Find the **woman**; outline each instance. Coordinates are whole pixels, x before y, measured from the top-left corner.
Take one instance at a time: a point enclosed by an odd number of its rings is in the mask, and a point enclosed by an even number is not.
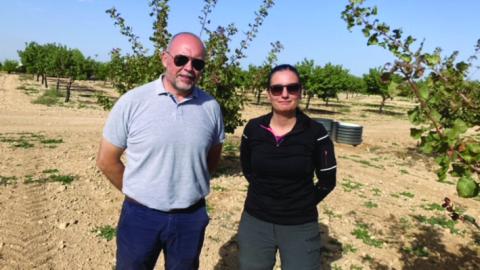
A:
[[[272,107],[272,112],[249,121],[244,130],[241,143],[241,162],[243,173],[249,183],[247,196],[239,228],[238,239],[240,250],[240,268],[246,270],[272,269],[275,263],[275,253],[279,250],[283,270],[320,269],[320,235],[316,205],[321,201],[334,189],[336,182],[336,162],[332,143],[324,127],[311,119],[298,109],[302,91],[299,73],[293,66],[285,64],[274,67],[269,76],[269,86],[267,94]],[[319,180],[315,185],[313,180],[314,172]]]

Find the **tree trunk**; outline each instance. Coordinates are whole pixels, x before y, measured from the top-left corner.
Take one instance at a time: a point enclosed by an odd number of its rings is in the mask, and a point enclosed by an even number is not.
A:
[[[307,95],[307,96],[306,110],[310,109],[309,108],[310,102],[312,96],[311,95]]]
[[[45,88],[48,88],[48,83],[46,74],[43,75],[44,79],[44,84]]]
[[[39,80],[40,74],[39,73],[35,74],[37,75],[36,78],[37,83]],[[43,84],[43,81],[42,82]]]
[[[256,104],[259,105],[260,104],[261,96],[262,91],[261,90],[257,90]]]
[[[325,100],[325,106],[327,106],[328,108],[328,103],[329,99],[327,97]]]
[[[59,92],[60,78],[59,76],[57,78],[56,89],[57,95]]]
[[[383,108],[385,104],[385,102],[387,98],[388,97],[382,97],[382,101],[379,109],[379,113],[382,113],[383,115]]]
[[[68,103],[70,99],[71,91],[71,86],[73,82],[73,79],[70,79],[67,85],[66,91],[65,102]]]

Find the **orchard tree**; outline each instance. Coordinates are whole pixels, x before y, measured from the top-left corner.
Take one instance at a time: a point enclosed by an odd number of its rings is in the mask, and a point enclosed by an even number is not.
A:
[[[350,86],[350,76],[349,71],[345,69],[340,65],[335,65],[328,63],[323,67],[316,66],[313,60],[304,59],[302,62],[296,65],[302,81],[304,85],[305,93],[307,96],[306,109],[308,109],[312,97],[316,95],[324,100],[327,106],[330,98],[337,98],[338,92],[347,90]]]
[[[314,60],[310,60],[305,58],[302,62],[296,64],[296,67],[299,73],[301,80],[303,84],[304,94],[307,98],[305,109],[309,109],[311,99],[317,92],[318,87],[319,89],[318,82],[318,78],[316,72],[319,68],[319,67],[315,65]]]
[[[19,56],[22,63],[25,67],[27,73],[31,74],[36,75],[36,80],[39,81],[40,74],[40,70],[39,69],[38,64],[40,60],[40,45],[35,42],[28,42],[30,43],[26,43],[25,48],[23,51],[18,51]]]
[[[49,47],[40,45],[35,42],[29,42],[31,43],[26,43],[26,47],[24,51],[18,51],[22,63],[25,67],[27,73],[36,74],[37,76],[37,82],[39,79],[41,76],[41,84],[48,88],[47,75],[49,63],[49,53],[48,51]]]
[[[68,51],[68,57],[65,76],[66,75],[68,78],[66,89],[65,102],[69,102],[71,94],[71,87],[74,81],[78,79],[85,79],[86,77],[84,72],[85,58],[81,51],[77,49],[72,49]]]
[[[47,44],[41,47],[48,51],[47,64],[47,75],[57,77],[56,88],[57,93],[59,93],[60,83],[61,78],[65,76],[67,68],[69,56],[69,52],[67,47],[65,46],[53,44]]]
[[[320,68],[316,74],[319,82],[319,87],[317,93],[318,96],[324,100],[327,107],[329,99],[338,97],[338,93],[342,91],[348,90],[349,86],[349,82],[350,76],[349,71],[345,69],[340,65],[335,65],[328,63],[322,68]]]
[[[16,71],[19,65],[18,61],[14,60],[10,60],[8,59],[3,62],[3,70],[10,74]]]
[[[366,85],[364,79],[351,74],[350,73],[347,77],[346,87],[348,87],[345,89],[346,95],[346,99],[349,99],[349,93],[351,97],[355,94],[366,93]]]
[[[208,17],[213,10],[217,2],[216,0],[204,0],[205,4],[199,17],[200,23],[200,38],[205,33],[208,37],[204,41],[206,48],[207,62],[199,85],[215,97],[219,103],[223,113],[225,122],[225,130],[232,133],[236,127],[242,124],[241,111],[243,104],[243,97],[235,91],[242,85],[236,77],[240,66],[240,61],[246,57],[245,52],[257,34],[260,27],[267,16],[269,10],[274,4],[274,0],[264,0],[255,15],[254,23],[249,24],[249,30],[244,32],[245,36],[237,48],[233,49],[229,47],[232,38],[238,31],[235,25],[219,26],[212,31],[209,27],[210,21]],[[133,54],[122,55],[120,50],[116,49],[112,52],[111,69],[112,82],[121,94],[136,86],[157,78],[163,71],[160,55],[166,48],[171,36],[167,29],[168,15],[169,11],[168,0],[150,0],[149,5],[152,9],[150,16],[155,18],[153,26],[154,32],[150,40],[154,42],[155,52],[151,55],[147,55],[147,51],[139,41],[139,37],[134,34],[131,27],[127,26],[124,20],[114,7],[106,11],[115,20],[115,25],[119,27],[122,34],[127,37],[131,45]],[[98,98],[101,102],[106,99]]]
[[[366,87],[366,94],[379,95],[382,99],[381,103],[379,107],[379,113],[383,113],[384,106],[387,99],[393,99],[394,94],[397,84],[390,80],[383,80],[381,76],[383,74],[380,68],[374,68],[369,70],[369,73],[364,75],[363,79],[365,83]]]
[[[437,173],[439,181],[445,181],[448,172],[452,177],[457,178],[457,194],[462,197],[474,197],[478,195],[479,189],[478,185],[480,172],[480,146],[478,125],[480,127],[480,92],[478,83],[468,80],[469,71],[480,52],[480,39],[476,44],[474,54],[465,61],[457,61],[458,51],[443,57],[441,48],[437,48],[431,53],[423,51],[423,42],[415,49],[411,48],[416,39],[409,35],[405,37],[401,29],[392,29],[386,23],[380,22],[377,18],[377,7],[363,7],[363,0],[351,0],[342,13],[342,18],[346,21],[348,28],[359,27],[368,40],[367,45],[377,45],[390,51],[396,58],[395,62],[386,66],[385,78],[397,74],[410,89],[418,101],[418,105],[409,112],[409,119],[417,127],[411,129],[411,135],[419,141],[420,150],[427,154],[434,156],[436,162],[440,167]],[[419,82],[423,77],[426,81],[426,87],[422,87]]]
[[[272,48],[267,57],[261,66],[249,65],[244,84],[248,89],[253,90],[256,97],[256,104],[260,104],[261,95],[268,87],[268,76],[271,70],[277,61],[277,54],[283,49],[283,45],[278,41],[271,44]]]

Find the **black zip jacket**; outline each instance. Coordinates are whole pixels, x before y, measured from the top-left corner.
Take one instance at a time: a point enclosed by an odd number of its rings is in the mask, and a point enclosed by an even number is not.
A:
[[[240,156],[243,174],[249,183],[248,191],[245,203],[245,211],[251,215],[261,220],[272,223],[286,225],[296,225],[316,221],[318,217],[316,205],[326,197],[334,188],[336,184],[336,162],[333,145],[323,125],[314,121],[298,109],[296,123],[293,129],[288,133],[278,145],[273,134],[261,126],[268,127],[273,113],[267,114],[249,121],[246,126],[242,136]],[[314,171],[319,181],[314,184]]]

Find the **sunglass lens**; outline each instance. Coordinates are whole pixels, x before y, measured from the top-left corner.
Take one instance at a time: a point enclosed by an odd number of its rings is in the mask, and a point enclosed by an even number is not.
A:
[[[192,65],[195,69],[199,71],[202,70],[203,70],[204,66],[205,66],[205,62],[203,60],[197,59],[193,59],[192,61]]]
[[[295,94],[299,92],[301,87],[300,86],[299,84],[291,84],[286,86],[287,87],[287,91],[291,94]]]
[[[274,95],[280,95],[283,91],[283,85],[272,85],[270,88],[270,92]]]
[[[179,67],[182,66],[183,66],[188,63],[189,59],[187,56],[181,55],[176,55],[174,58],[174,64]]]

